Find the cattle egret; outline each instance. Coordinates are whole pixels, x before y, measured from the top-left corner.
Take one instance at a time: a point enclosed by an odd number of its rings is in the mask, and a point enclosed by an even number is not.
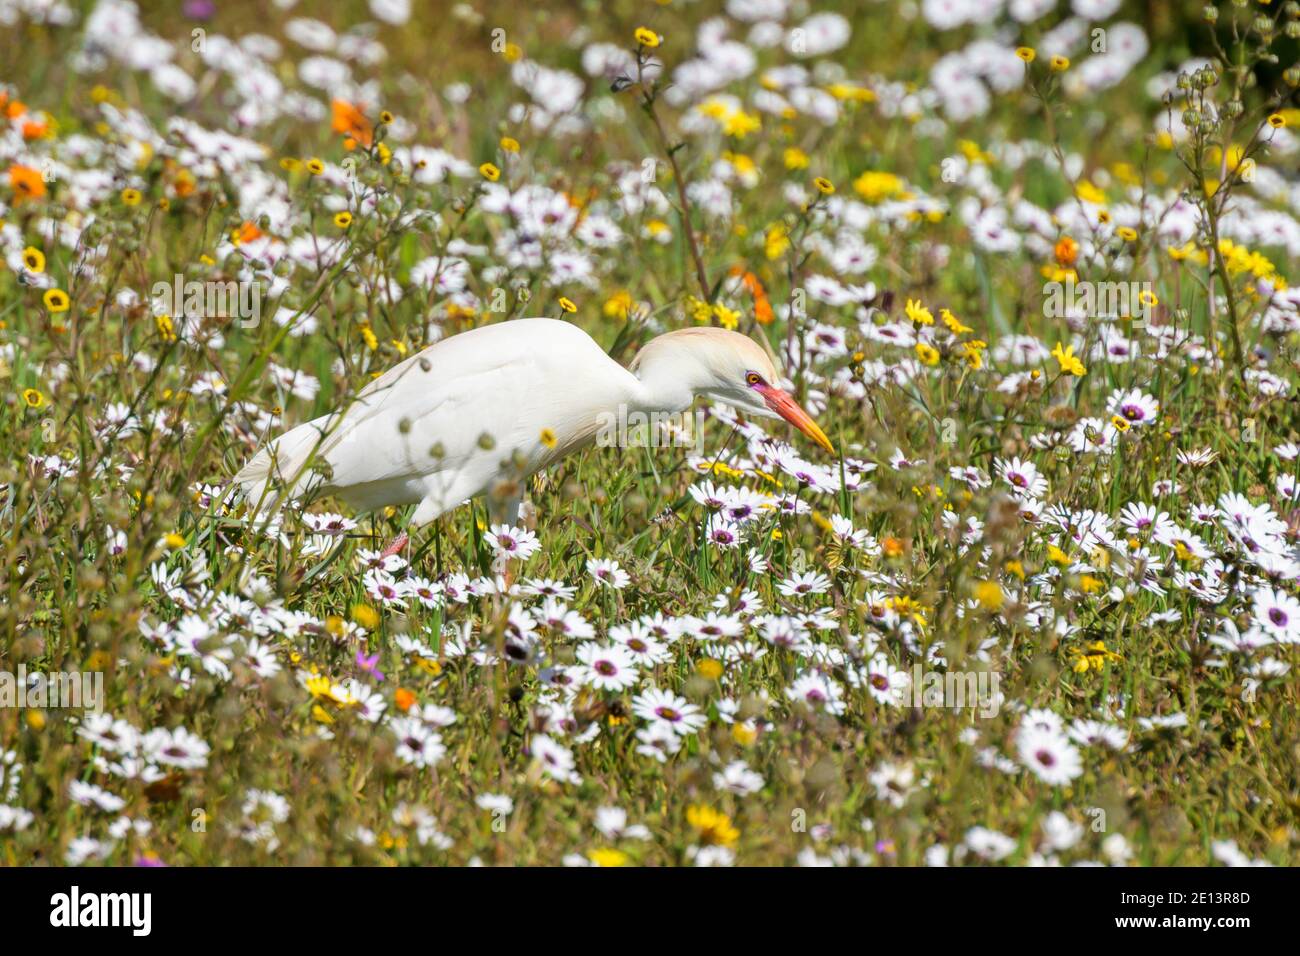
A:
[[[563,321],[535,317],[484,326],[445,339],[408,358],[366,386],[348,406],[287,431],[264,447],[234,478],[257,512],[264,513],[289,497],[310,491],[337,495],[359,512],[416,503],[410,523],[418,527],[484,492],[513,520],[523,496],[524,478],[592,442],[609,415],[683,413],[699,395],[723,402],[753,416],[784,418],[833,455],[835,450],[823,431],[779,384],[779,377],[766,351],[745,335],[708,326],[660,334],[644,346],[627,369],[615,362],[579,327]]]

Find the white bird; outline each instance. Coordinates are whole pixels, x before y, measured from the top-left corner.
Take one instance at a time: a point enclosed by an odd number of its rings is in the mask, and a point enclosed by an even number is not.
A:
[[[835,449],[821,429],[779,384],[778,374],[765,350],[745,335],[710,327],[682,329],[655,337],[639,351],[628,370],[612,360],[586,332],[567,322],[535,317],[488,325],[446,338],[408,358],[365,387],[346,407],[289,430],[257,453],[234,478],[257,513],[263,513],[306,491],[337,495],[358,511],[417,504],[409,524],[418,527],[484,492],[514,520],[528,475],[591,443],[609,416],[683,412],[700,396],[727,403],[752,416],[785,418],[833,455]]]

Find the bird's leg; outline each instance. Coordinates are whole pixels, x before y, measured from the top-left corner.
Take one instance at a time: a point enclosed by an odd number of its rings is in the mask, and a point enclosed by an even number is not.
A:
[[[525,487],[525,479],[521,476],[511,476],[498,481],[489,491],[486,497],[489,526],[502,525],[518,525],[521,521],[521,510]],[[498,588],[503,594],[512,587],[514,576],[514,561],[508,557],[502,556],[499,567],[495,560],[493,570],[498,573]]]
[[[537,523],[537,509],[530,499],[523,496],[519,501],[516,511],[516,522],[518,527],[535,532]]]
[[[499,577],[498,588],[503,596],[509,592],[513,585],[514,581],[514,559],[507,559],[503,564]]]
[[[411,540],[408,531],[412,523],[413,514],[407,516],[400,524],[400,529],[397,535],[381,550],[381,557],[387,557],[401,552],[404,561],[410,566],[411,550]]]
[[[522,527],[523,523],[521,519],[522,511],[522,494],[506,500],[502,505],[501,511],[504,523],[508,522],[517,527]],[[502,562],[501,583],[501,588],[503,595],[510,590],[514,582],[516,566],[520,563],[514,558],[508,557]]]
[[[512,479],[499,481],[489,492],[486,498],[489,525],[500,524],[510,524],[519,521],[524,491],[522,482]]]
[[[400,551],[404,551],[404,559],[409,557],[409,546],[410,542],[409,535],[403,530],[385,547],[381,553],[381,557],[387,557],[396,554]]]

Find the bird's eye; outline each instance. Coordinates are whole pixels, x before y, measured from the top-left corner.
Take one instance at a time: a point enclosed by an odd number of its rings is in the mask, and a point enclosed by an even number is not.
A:
[[[746,375],[746,381],[749,386],[756,386],[762,383],[762,377],[755,372],[751,372]]]

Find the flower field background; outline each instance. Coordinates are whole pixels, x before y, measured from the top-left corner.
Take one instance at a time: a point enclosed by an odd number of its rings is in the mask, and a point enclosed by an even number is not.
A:
[[[1300,723],[1294,667],[1300,642],[1300,292],[1291,287],[1300,250],[1300,4],[1119,2],[1115,0],[1004,0],[441,3],[0,0],[0,856],[6,864],[500,864],[597,865],[1290,864],[1300,841]],[[230,478],[270,437],[339,406],[381,371],[456,331],[531,315],[576,322],[623,363],[653,334],[704,323],[762,338],[840,454],[834,458],[786,427],[708,408],[701,447],[646,433],[576,454],[529,481],[525,526],[499,525],[478,500],[401,539],[409,510],[355,516],[329,498],[299,501],[268,522],[251,519]],[[39,674],[102,675],[97,706],[61,707]]]

